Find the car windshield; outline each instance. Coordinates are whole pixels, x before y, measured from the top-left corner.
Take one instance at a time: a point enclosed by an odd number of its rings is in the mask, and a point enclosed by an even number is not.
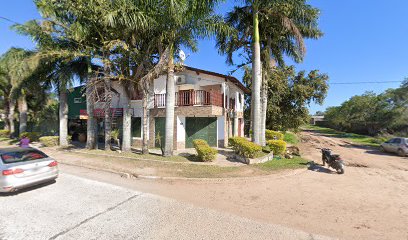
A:
[[[41,159],[49,157],[47,155],[37,150],[29,149],[25,150],[23,150],[1,153],[1,158],[4,164],[23,162]]]

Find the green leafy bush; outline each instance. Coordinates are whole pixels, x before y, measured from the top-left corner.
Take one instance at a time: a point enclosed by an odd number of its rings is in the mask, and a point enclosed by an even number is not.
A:
[[[272,152],[273,150],[274,155],[283,155],[285,153],[286,149],[286,142],[282,140],[270,140],[266,142],[268,143],[267,144],[271,150]]]
[[[197,154],[200,160],[205,162],[212,161],[215,159],[217,152],[217,150],[213,148],[211,148],[205,140],[199,139],[195,139],[197,140],[193,140],[193,144],[197,152]]]
[[[242,137],[232,137],[230,138],[229,139],[229,144],[238,155],[248,158],[254,158],[260,155],[262,151],[262,147],[254,143],[249,141],[246,139]]]
[[[276,131],[270,130],[266,129],[268,130],[265,130],[265,136],[266,140],[283,140],[284,136],[282,133]]]
[[[58,146],[59,144],[59,136],[44,136],[39,138],[40,144],[41,142],[44,146],[49,147]]]
[[[31,142],[38,141],[40,136],[40,133],[36,132],[24,132],[20,134],[19,136],[21,139],[24,135],[25,136],[29,138]]]
[[[0,130],[0,137],[5,138],[6,138],[10,137],[10,131],[8,130]]]
[[[247,140],[243,137],[230,137],[228,140],[228,145],[233,148],[235,147],[238,141],[240,141]]]

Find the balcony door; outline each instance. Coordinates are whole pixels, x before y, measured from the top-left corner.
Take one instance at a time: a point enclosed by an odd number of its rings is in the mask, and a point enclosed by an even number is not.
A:
[[[190,90],[179,90],[178,95],[178,105],[181,106],[188,106],[192,105],[192,97],[193,91],[192,89]]]

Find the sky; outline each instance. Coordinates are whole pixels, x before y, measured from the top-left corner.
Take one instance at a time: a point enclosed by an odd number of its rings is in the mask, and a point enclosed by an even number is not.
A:
[[[361,82],[403,81],[408,75],[407,61],[408,55],[408,20],[405,13],[408,8],[408,0],[339,0],[335,1],[319,0],[311,0],[307,2],[320,9],[321,15],[319,22],[319,28],[324,32],[324,36],[318,40],[306,40],[307,53],[303,63],[295,64],[289,60],[287,64],[295,65],[297,70],[312,70],[317,69],[329,75],[329,83],[330,87],[323,106],[312,104],[309,107],[310,112],[322,111],[331,106],[337,106],[354,95],[360,95],[367,91],[372,91],[376,93],[380,93],[389,88],[397,88],[401,83],[387,83],[357,84]],[[225,64],[226,57],[218,54],[214,39],[200,41],[198,46],[199,50],[194,53],[186,50],[188,57],[186,61],[187,65],[211,71],[227,74],[236,67]],[[31,0],[17,0],[13,1],[1,0],[0,17],[4,17],[19,23],[40,18],[40,16]],[[10,29],[11,23],[0,18],[0,54],[5,53],[11,46],[31,49],[36,47],[28,37],[19,35]],[[218,13],[227,13],[235,3],[229,0],[225,3],[221,4],[217,10]],[[242,72],[238,71],[232,74],[240,80],[242,79]],[[355,84],[337,84],[350,82]],[[237,64],[241,61],[236,59]]]

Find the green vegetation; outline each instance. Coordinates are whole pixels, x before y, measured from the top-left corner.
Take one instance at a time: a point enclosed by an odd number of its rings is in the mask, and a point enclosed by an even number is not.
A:
[[[267,129],[265,132],[265,139],[268,140],[283,140],[284,136],[285,135],[280,132],[275,131]]]
[[[276,155],[280,156],[284,154],[286,150],[286,142],[282,140],[270,140],[266,142],[272,152]]]
[[[263,163],[255,165],[253,166],[264,170],[272,170],[285,169],[289,169],[304,168],[307,164],[309,161],[304,159],[300,157],[295,156],[293,159],[286,159],[284,158],[280,159],[274,158],[273,160]]]
[[[262,147],[254,143],[249,141],[246,139],[242,137],[231,137],[230,139],[229,137],[229,142],[235,152],[236,153],[241,156],[248,158],[255,158],[259,156],[262,152]]]
[[[20,139],[24,136],[28,137],[30,140],[30,142],[34,142],[38,141],[40,137],[40,133],[36,132],[23,132],[21,133],[20,133],[19,137]]]
[[[41,142],[44,146],[48,147],[51,147],[58,146],[59,142],[59,136],[44,136],[39,138],[40,144]]]
[[[10,136],[10,131],[8,130],[0,130],[0,137],[3,138],[9,138]]]
[[[211,148],[205,140],[199,139],[197,139],[193,141],[194,148],[196,149],[198,157],[201,161],[207,162],[212,161],[216,158],[217,152],[217,150],[213,148]]]
[[[299,140],[296,134],[291,132],[286,132],[285,131],[283,140],[288,143],[294,145],[295,145],[299,143]]]
[[[399,88],[393,89],[389,89],[378,95],[372,92],[368,92],[362,95],[354,96],[337,107],[331,107],[326,110],[325,114],[326,126],[341,131],[350,132],[374,136],[388,134],[403,136],[408,136],[408,78]]]
[[[369,136],[352,133],[348,133],[339,131],[329,128],[316,126],[314,125],[307,125],[302,128],[309,130],[312,130],[322,134],[324,134],[328,136],[333,137],[344,139],[356,144],[378,147],[383,142],[387,140],[387,138],[381,137],[371,137]]]

